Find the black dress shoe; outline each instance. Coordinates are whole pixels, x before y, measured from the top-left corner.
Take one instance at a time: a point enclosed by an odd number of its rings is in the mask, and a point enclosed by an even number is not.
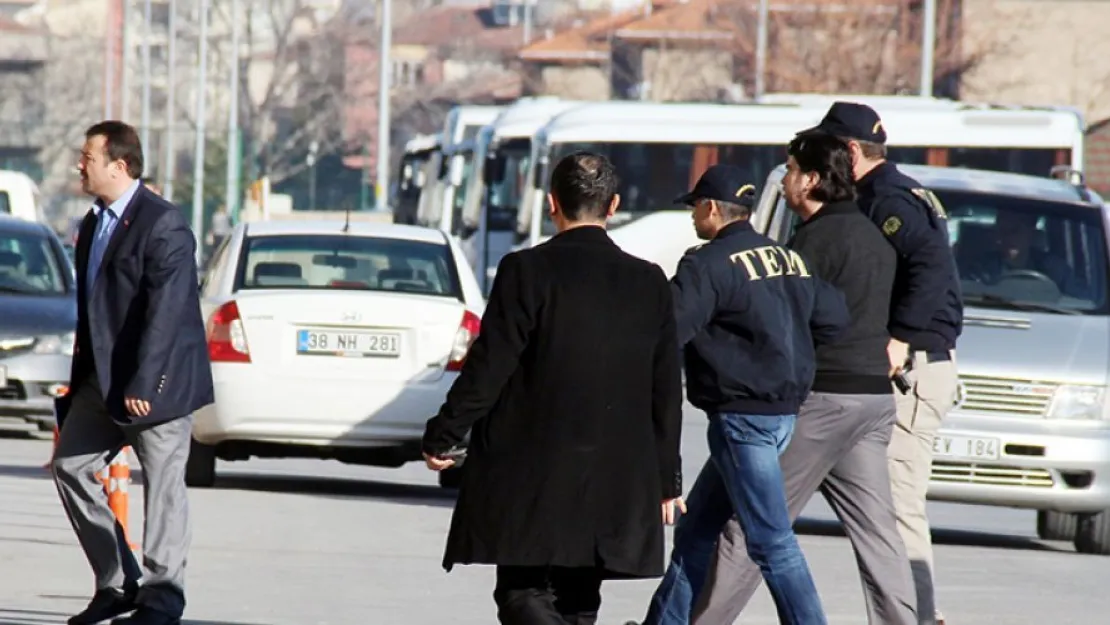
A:
[[[139,606],[131,616],[112,621],[112,625],[180,625],[181,621],[180,617],[176,616],[145,606]]]
[[[84,611],[68,619],[68,625],[93,625],[123,615],[136,609],[135,599],[136,589],[121,591],[114,589],[102,589],[97,591]]]

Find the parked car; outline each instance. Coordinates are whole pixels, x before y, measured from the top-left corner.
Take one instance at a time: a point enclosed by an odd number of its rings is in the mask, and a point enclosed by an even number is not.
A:
[[[76,291],[73,267],[58,238],[46,224],[0,215],[0,417],[13,418],[36,424],[44,431],[50,431],[54,424],[53,400],[67,392],[77,316]]]
[[[240,223],[215,253],[200,286],[215,387],[216,403],[197,412],[186,479],[189,485],[201,487],[214,484],[216,459],[241,460],[253,457],[311,457],[367,465],[396,467],[421,458],[420,442],[425,423],[441,406],[479,329],[484,302],[473,273],[457,245],[443,231],[407,225],[316,221]],[[446,486],[456,485],[459,473],[448,471],[440,481]]]
[[[928,166],[899,166],[933,193],[947,212],[950,239],[956,259],[965,306],[964,330],[956,349],[959,381],[957,402],[936,437],[929,498],[944,501],[1038,510],[1038,533],[1042,538],[1073,541],[1079,552],[1110,555],[1110,360],[1110,267],[1107,240],[1108,209],[1098,195],[1074,181],[1015,174]],[[781,200],[780,183],[786,169],[780,165],[768,178],[755,214],[756,226],[780,242],[788,239],[799,221]]]

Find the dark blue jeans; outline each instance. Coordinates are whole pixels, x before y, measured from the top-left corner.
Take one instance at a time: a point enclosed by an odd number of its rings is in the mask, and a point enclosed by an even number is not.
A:
[[[687,499],[688,513],[680,519],[675,529],[671,562],[651,602],[644,625],[684,625],[689,623],[694,604],[703,586],[718,537],[729,517],[735,514],[744,532],[749,557],[759,566],[775,601],[781,623],[785,625],[827,625],[821,602],[807,563],[794,534],[786,502],[779,460],[793,433],[795,415],[769,416],[720,413],[710,415],[708,433],[710,458],[695,481]]]

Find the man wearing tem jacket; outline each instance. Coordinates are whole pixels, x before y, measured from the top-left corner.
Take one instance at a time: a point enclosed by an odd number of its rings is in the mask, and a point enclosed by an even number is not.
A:
[[[782,623],[789,625],[823,625],[826,621],[817,589],[791,525],[778,457],[790,441],[799,408],[811,389],[815,367],[814,344],[833,341],[850,321],[843,294],[817,277],[799,254],[754,231],[749,219],[756,195],[754,186],[746,183],[739,168],[717,164],[706,171],[692,191],[677,200],[692,207],[695,230],[707,243],[688,252],[681,260],[672,281],[679,346],[684,347],[688,400],[709,415],[708,440],[710,457],[689,493],[689,511],[676,526],[670,565],[649,606],[646,624],[685,624],[703,584],[719,533],[735,514],[747,538],[748,553],[760,569],[774,599]]]

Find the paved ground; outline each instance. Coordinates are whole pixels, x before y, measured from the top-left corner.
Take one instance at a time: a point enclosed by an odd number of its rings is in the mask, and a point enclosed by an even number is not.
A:
[[[254,461],[221,465],[221,480],[216,489],[193,491],[194,547],[191,554],[188,622],[197,625],[341,625],[421,625],[437,623],[484,625],[495,622],[491,600],[492,572],[486,567],[461,567],[449,576],[438,566],[452,503],[420,464],[397,470],[379,470],[308,461]],[[1036,541],[1032,512],[936,504],[930,507],[937,533],[941,601],[952,625],[1100,625],[1110,613],[1110,559],[1077,555],[1069,545]],[[91,577],[42,465],[49,453],[49,442],[7,436],[0,441],[0,625],[59,624],[87,602]],[[839,535],[825,506],[814,504],[801,525],[802,541],[833,624],[864,624],[858,580],[848,542]],[[607,585],[601,624],[612,625],[640,616],[654,586],[652,582],[620,582]],[[705,457],[703,418],[690,411],[684,441],[687,472],[692,476]],[[741,622],[769,625],[777,623],[768,595],[762,591]],[[132,524],[141,520],[141,488],[132,489]]]

